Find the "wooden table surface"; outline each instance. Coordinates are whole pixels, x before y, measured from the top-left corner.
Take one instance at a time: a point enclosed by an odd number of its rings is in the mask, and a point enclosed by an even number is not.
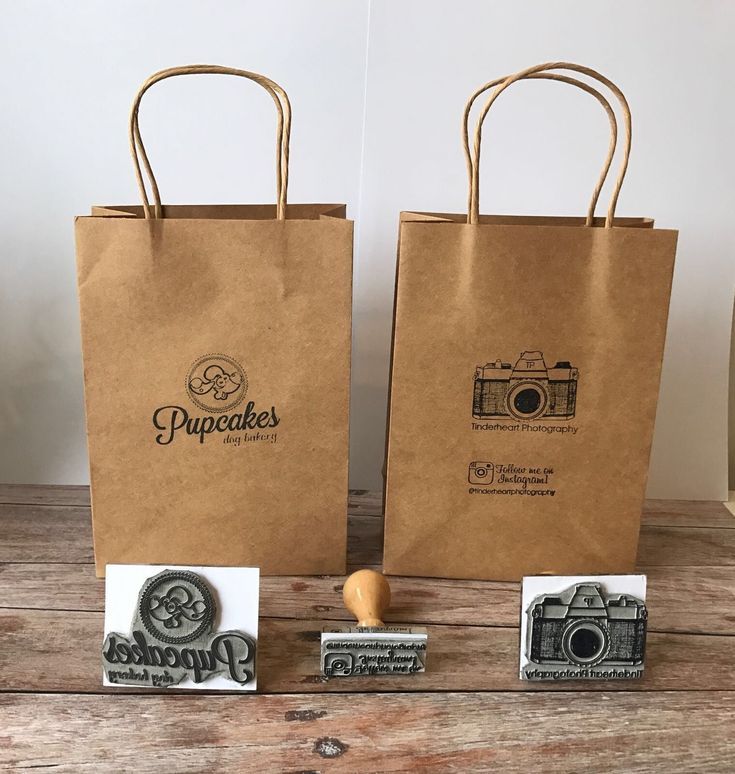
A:
[[[518,681],[519,587],[514,583],[392,578],[393,602],[387,621],[429,625],[428,673],[413,676],[324,680],[319,673],[319,632],[331,622],[349,618],[341,603],[342,577],[262,578],[257,695],[176,692],[162,695],[137,689],[104,689],[101,684],[104,582],[94,578],[88,488],[0,485],[0,766],[77,771],[251,771],[255,772],[374,771],[735,771],[735,518],[722,504],[652,501],[645,508],[639,556],[639,569],[648,575],[649,636],[645,678],[634,682],[538,684]],[[350,504],[349,561],[351,568],[380,565],[382,520],[379,494],[353,491]]]

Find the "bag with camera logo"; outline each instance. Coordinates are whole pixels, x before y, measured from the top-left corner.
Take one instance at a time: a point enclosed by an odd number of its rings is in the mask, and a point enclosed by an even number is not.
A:
[[[676,231],[655,229],[651,219],[614,217],[630,151],[630,113],[624,96],[612,82],[587,67],[551,62],[486,84],[472,96],[465,110],[464,140],[470,183],[468,215],[406,212],[401,214],[394,317],[385,506],[385,571],[396,574],[514,581],[527,574],[567,575],[630,572],[634,569],[657,399],[677,236]],[[612,142],[586,218],[479,215],[480,133],[485,115],[502,92],[524,78],[556,80],[582,89],[600,102],[610,120]],[[584,74],[607,86],[619,101],[623,118],[623,159],[605,219],[594,217],[595,207],[619,140],[617,118],[606,97],[574,73]],[[474,101],[491,88],[470,149],[467,121]]]
[[[130,140],[143,206],[97,207],[75,221],[96,568],[101,576],[107,563],[258,566],[264,574],[319,574],[345,571],[353,225],[341,204],[286,204],[291,106],[282,88],[258,74],[216,66],[190,66],[161,71],[148,79],[137,94],[130,117]],[[154,84],[169,77],[194,74],[240,75],[263,87],[275,103],[277,114],[277,205],[163,206],[138,129],[138,109],[143,94]],[[142,171],[147,174],[154,201],[150,205]]]

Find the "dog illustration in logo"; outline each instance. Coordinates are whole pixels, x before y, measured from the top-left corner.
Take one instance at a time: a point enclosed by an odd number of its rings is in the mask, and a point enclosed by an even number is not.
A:
[[[188,589],[179,585],[170,588],[165,595],[153,595],[148,604],[148,608],[151,615],[163,624],[166,629],[182,627],[182,617],[192,622],[199,622],[207,612],[207,606],[203,600],[194,600],[193,596]]]
[[[242,385],[242,376],[236,370],[228,374],[220,365],[211,364],[207,367],[202,374],[204,378],[195,377],[189,381],[189,386],[191,391],[198,395],[204,395],[213,392],[213,397],[217,400],[227,400],[230,395],[238,390]]]

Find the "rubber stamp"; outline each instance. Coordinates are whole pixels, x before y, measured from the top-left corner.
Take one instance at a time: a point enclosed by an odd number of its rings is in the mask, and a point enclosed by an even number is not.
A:
[[[538,576],[523,578],[521,636],[521,680],[553,680],[584,679],[611,680],[640,678],[643,673],[646,638],[647,612],[645,601],[646,578],[641,575],[580,577]]]
[[[128,685],[157,688],[215,688],[228,690],[255,690],[255,683],[259,572],[255,568],[225,568],[159,567],[140,565],[108,565],[106,596],[106,634],[102,649],[102,662],[105,685]],[[133,621],[121,631],[120,621]]]
[[[372,570],[361,570],[352,574],[345,583],[343,589],[343,598],[345,605],[356,617],[357,625],[340,627],[321,633],[321,661],[322,673],[328,677],[340,677],[364,675],[407,675],[425,671],[427,638],[425,628],[386,626],[382,620],[384,613],[390,604],[390,587],[387,580],[382,574]]]

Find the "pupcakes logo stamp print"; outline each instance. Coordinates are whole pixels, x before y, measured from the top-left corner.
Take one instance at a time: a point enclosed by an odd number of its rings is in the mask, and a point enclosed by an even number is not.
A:
[[[208,354],[193,363],[186,380],[186,385],[189,396],[196,405],[209,412],[220,413],[232,409],[241,403],[247,392],[248,384],[244,369],[233,359],[223,354]]]
[[[281,423],[275,405],[266,410],[257,408],[254,399],[242,405],[249,388],[247,374],[238,361],[228,355],[210,353],[197,359],[188,369],[185,380],[186,393],[193,404],[208,413],[204,415],[193,414],[187,407],[176,404],[161,406],[154,411],[152,421],[156,431],[155,444],[166,446],[182,436],[196,436],[202,445],[208,436],[221,434],[221,441],[235,449],[254,442],[265,443],[277,443],[278,435],[274,429]]]
[[[102,658],[105,677],[110,684],[164,687],[177,685],[187,679],[198,685],[213,676],[221,676],[241,687],[255,679],[256,640],[244,632],[235,630],[214,632],[217,609],[214,596],[205,580],[194,571],[167,569],[145,580],[140,590],[129,636],[115,632],[108,633],[104,641]]]
[[[167,571],[148,581],[141,595],[139,610],[142,623],[150,634],[163,642],[176,643],[188,642],[194,640],[206,629],[211,626],[215,611],[215,605],[210,591],[204,582],[193,573]]]

